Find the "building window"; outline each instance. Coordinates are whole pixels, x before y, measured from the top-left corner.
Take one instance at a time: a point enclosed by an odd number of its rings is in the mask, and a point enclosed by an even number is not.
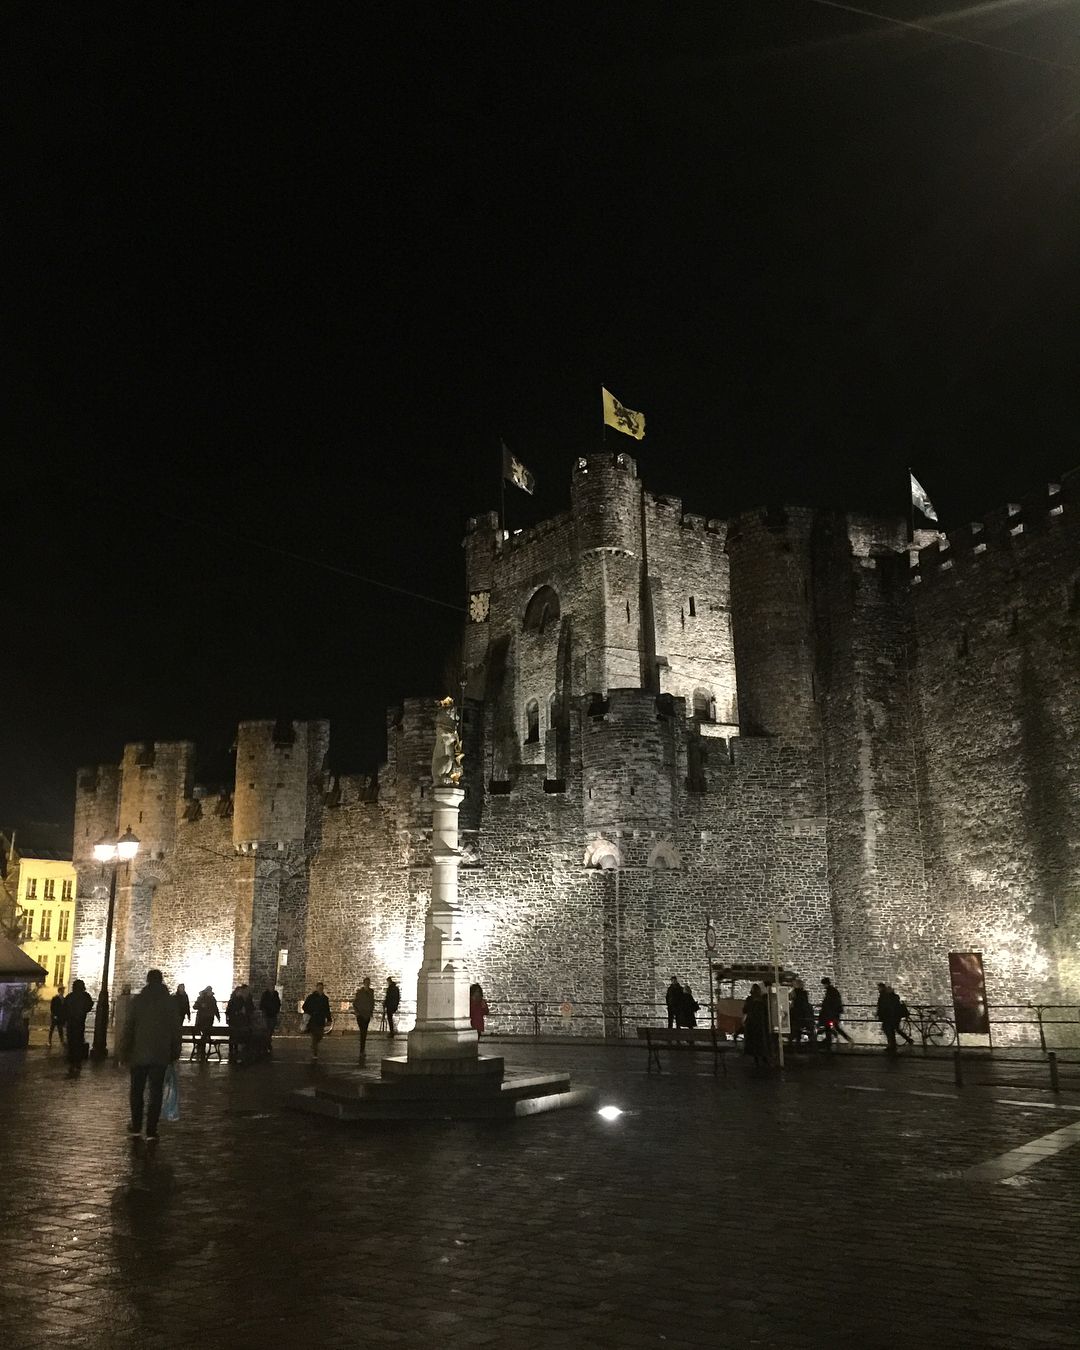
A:
[[[693,700],[694,718],[700,721],[711,722],[715,720],[715,703],[709,690],[699,688],[694,691]]]
[[[48,952],[44,952],[39,955],[38,964],[45,970],[47,979],[49,954]]]
[[[558,595],[552,587],[544,585],[532,596],[526,608],[523,621],[524,630],[542,634],[551,622],[560,618],[560,604]]]
[[[25,942],[33,938],[34,916],[34,910],[25,910],[23,916],[23,922],[22,941]]]
[[[58,929],[57,940],[61,942],[67,942],[69,935],[70,912],[66,911],[61,911],[58,920]]]
[[[55,879],[46,879],[44,882],[44,891],[43,898],[50,900],[55,900]]]
[[[689,613],[690,617],[696,617],[696,612],[695,597],[691,596],[689,598]]]
[[[61,899],[67,901],[73,900],[73,883],[71,879],[67,879],[62,881],[62,890]]]
[[[539,704],[534,698],[526,703],[526,743],[538,743],[540,739],[539,714]]]
[[[40,926],[38,936],[40,940],[51,940],[51,924],[52,910],[44,910],[41,914]]]
[[[56,956],[53,985],[59,987],[64,984],[66,969],[66,955],[62,953]]]
[[[37,896],[37,878],[30,877],[27,882],[25,898],[34,900]]]

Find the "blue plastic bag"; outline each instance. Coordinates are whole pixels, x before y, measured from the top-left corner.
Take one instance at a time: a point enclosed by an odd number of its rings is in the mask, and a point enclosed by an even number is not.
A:
[[[165,1121],[174,1122],[180,1118],[179,1088],[175,1065],[171,1063],[166,1070],[164,1081],[161,1115]]]

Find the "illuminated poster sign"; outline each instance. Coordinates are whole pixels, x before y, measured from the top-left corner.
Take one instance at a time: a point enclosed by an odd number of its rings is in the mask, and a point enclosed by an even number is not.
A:
[[[950,977],[956,1029],[959,1034],[989,1034],[990,1028],[982,954],[978,952],[954,952],[949,954]]]

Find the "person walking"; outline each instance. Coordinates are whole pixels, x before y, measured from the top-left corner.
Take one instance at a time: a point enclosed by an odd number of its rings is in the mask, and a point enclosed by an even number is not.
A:
[[[191,1008],[190,1001],[185,988],[185,984],[181,982],[177,984],[173,997],[175,1003],[177,1008],[181,1025],[185,1024],[190,1016]]]
[[[823,977],[821,981],[824,993],[819,1012],[819,1021],[825,1033],[827,1051],[831,1053],[833,1036],[841,1036],[848,1044],[853,1044],[853,1039],[845,1032],[840,1024],[843,1013],[843,1005],[841,993],[828,977]]]
[[[751,987],[749,996],[744,1002],[743,1015],[744,1054],[752,1056],[756,1067],[768,1066],[771,1061],[771,1039],[769,1025],[768,1005],[760,984],[754,983]]]
[[[65,1008],[64,985],[59,985],[56,993],[50,1001],[50,1024],[48,1036],[48,1045],[51,1049],[54,1031],[58,1032],[60,1045],[64,1046],[65,1038],[66,1012]]]
[[[307,1032],[311,1038],[312,1052],[312,1060],[318,1060],[319,1045],[327,1028],[332,1025],[332,1016],[329,1001],[324,991],[324,984],[320,981],[313,992],[308,995],[302,1006],[302,1012],[308,1017]]]
[[[375,1003],[375,994],[370,982],[370,977],[365,976],[361,986],[356,991],[353,1002],[353,1009],[359,1032],[359,1058],[363,1060],[366,1050],[366,1044],[370,1022],[373,1016]]]
[[[272,1055],[272,1041],[280,1015],[281,1005],[281,1000],[276,988],[267,988],[260,997],[259,1008],[265,1023],[267,1042],[267,1053]]]
[[[113,1044],[118,1047],[122,1044],[127,1019],[129,1014],[132,995],[130,983],[125,983],[113,1006]],[[119,1068],[119,1057],[114,1061]]]
[[[896,1039],[898,1032],[909,1046],[914,1041],[901,1030],[901,1023],[906,1013],[906,1007],[891,986],[883,982],[878,982],[877,986],[879,991],[876,1008],[876,1014],[886,1038],[886,1053],[895,1056],[898,1052]]]
[[[394,1019],[400,1004],[400,989],[393,977],[388,976],[383,1002],[383,1008],[387,1025],[388,1036],[392,1039],[395,1035]]]
[[[121,1045],[121,1057],[130,1068],[130,1120],[127,1132],[134,1137],[142,1132],[146,1088],[149,1084],[149,1099],[146,1103],[146,1136],[150,1141],[157,1138],[165,1075],[168,1066],[179,1059],[181,1050],[181,1023],[177,1017],[175,997],[169,995],[160,970],[152,969],[147,972],[145,987],[132,998]]]
[[[76,979],[64,1001],[65,1027],[67,1040],[66,1047],[69,1077],[77,1077],[81,1072],[86,1050],[85,1030],[86,1018],[94,1005],[93,1000],[86,991],[84,982],[80,979]]]
[[[200,1059],[205,1059],[209,1044],[210,1035],[216,1022],[220,1019],[219,1007],[211,987],[207,986],[198,995],[195,1001],[195,1031],[198,1038],[198,1053]]]
[[[789,998],[790,1041],[794,1045],[800,1042],[804,1033],[812,1046],[815,1042],[815,1019],[808,992],[801,978],[797,978]]]
[[[682,987],[677,976],[673,975],[667,988],[665,997],[669,1030],[678,1025],[678,1013],[683,994]]]
[[[485,1018],[489,1013],[489,1007],[484,997],[482,986],[478,982],[470,985],[470,1026],[480,1035],[484,1034]]]

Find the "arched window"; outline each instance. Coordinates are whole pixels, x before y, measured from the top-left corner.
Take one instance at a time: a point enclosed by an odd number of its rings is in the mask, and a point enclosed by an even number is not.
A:
[[[558,595],[552,587],[545,585],[535,592],[527,604],[524,616],[523,627],[526,632],[544,633],[552,621],[560,618],[560,604]]]
[[[709,690],[699,688],[694,691],[693,700],[693,706],[694,718],[700,721],[715,722],[715,702]]]
[[[526,743],[538,743],[540,739],[539,706],[537,700],[533,699],[526,703]]]

